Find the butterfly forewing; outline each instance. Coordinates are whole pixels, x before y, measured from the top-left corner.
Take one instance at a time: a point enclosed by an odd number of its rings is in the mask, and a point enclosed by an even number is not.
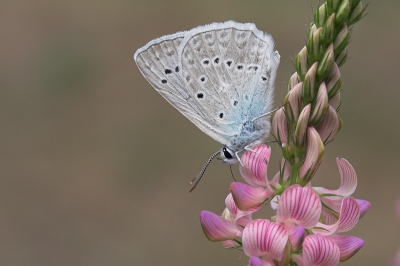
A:
[[[273,93],[273,84],[279,62],[279,55],[273,50],[274,42],[270,36],[256,29],[254,24],[243,24],[231,21],[223,23],[216,23],[196,28],[186,33],[180,47],[180,62],[182,66],[182,76],[190,93],[194,96],[211,126],[225,133],[222,137],[226,139],[228,145],[240,136],[244,123],[271,110]],[[267,117],[263,120],[258,121],[262,131],[269,132],[269,123]],[[258,138],[260,134],[256,133],[252,138]]]

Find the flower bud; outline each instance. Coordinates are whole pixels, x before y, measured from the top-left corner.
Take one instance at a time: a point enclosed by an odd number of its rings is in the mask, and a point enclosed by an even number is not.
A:
[[[238,230],[233,222],[226,220],[215,214],[211,212],[207,211],[202,211],[200,214],[200,220],[203,231],[208,240],[213,241],[221,241],[226,240],[233,239],[237,238],[237,234]]]
[[[315,87],[316,75],[318,66],[318,62],[315,62],[307,72],[305,76],[302,88],[302,98],[304,102],[304,104],[308,103],[313,102],[315,97],[316,91]]]
[[[316,127],[322,121],[325,116],[328,109],[328,96],[325,84],[326,83],[322,82],[318,90],[318,93],[312,113],[310,117],[310,122],[309,124]]]
[[[283,108],[281,108],[277,111],[276,111],[274,116],[272,120],[272,127],[271,129],[272,133],[279,144],[279,145],[286,144],[289,142],[289,127],[287,119]]]
[[[302,91],[302,87],[303,83],[297,83],[299,84],[295,85],[287,95],[284,100],[284,109],[288,122],[291,124],[296,122],[298,118],[302,102],[302,96],[301,98]]]
[[[338,56],[337,55],[335,61],[340,68],[344,63],[346,63],[348,58],[347,51],[345,48]]]
[[[330,10],[334,10],[334,12],[337,8],[339,4],[342,0],[328,0],[327,2],[327,6],[328,6]]]
[[[245,211],[260,205],[264,201],[274,195],[274,191],[260,187],[255,187],[238,182],[232,182],[230,188],[233,198],[236,205],[240,210]]]
[[[334,55],[334,48],[332,43],[328,48],[323,58],[318,66],[317,73],[318,79],[320,80],[325,78],[330,72],[335,58]]]
[[[348,44],[350,40],[350,33],[346,24],[344,24],[344,25],[340,31],[339,32],[334,42],[334,52],[339,55],[346,47]]]
[[[295,133],[295,141],[296,145],[301,146],[305,143],[305,139],[310,115],[311,108],[311,104],[308,104],[302,111],[300,115],[296,126]]]
[[[300,83],[300,79],[296,71],[290,78],[288,85],[288,91],[290,91],[293,87],[299,83]]]
[[[341,100],[340,93],[338,93],[328,101],[328,103],[331,107],[332,106],[333,109],[337,111],[339,109],[341,102]]]
[[[350,13],[350,4],[349,0],[342,0],[342,1],[339,6],[337,10],[336,20],[336,24],[339,25],[343,23],[347,20]]]
[[[359,21],[362,17],[363,17],[366,6],[363,9],[362,2],[359,0],[353,0],[352,2],[352,6],[349,17],[348,21],[348,25],[352,25]]]
[[[301,180],[303,180],[302,184],[306,184],[309,182],[319,166],[321,162],[324,152],[324,145],[321,140],[320,136],[316,129],[310,126],[307,131],[307,141],[306,156],[303,164],[300,169],[299,176]]]
[[[322,45],[321,41],[323,29],[321,26],[320,28],[319,28],[310,34],[310,36],[306,44],[307,49],[310,60],[312,62],[318,59],[318,57],[322,49]]]
[[[330,92],[337,83],[339,80],[341,75],[340,72],[338,65],[335,63],[333,63],[331,71],[325,81],[326,83],[326,88],[329,96],[330,95],[332,98],[338,91],[336,90]]]
[[[342,125],[342,122],[340,118],[335,110],[332,106],[329,106],[328,110],[324,119],[317,129],[324,144],[326,144],[332,141],[336,136],[341,129]]]
[[[317,29],[318,27],[313,23],[312,23],[309,28],[308,31],[307,41],[309,39],[310,39]]]
[[[327,5],[327,3],[324,3],[319,7],[317,12],[315,12],[314,17],[315,24],[319,27],[320,27],[325,24],[325,22],[328,16]]]
[[[333,41],[335,32],[335,13],[333,13],[327,20],[323,28],[323,36],[322,34],[325,43],[329,43]]]
[[[304,47],[303,48],[296,56],[294,61],[294,65],[297,72],[301,80],[303,78],[307,71],[307,64],[308,60],[307,55],[307,49],[308,48]]]

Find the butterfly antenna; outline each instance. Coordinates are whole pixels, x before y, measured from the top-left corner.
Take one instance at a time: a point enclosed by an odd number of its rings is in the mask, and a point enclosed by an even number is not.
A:
[[[234,179],[235,182],[237,182],[237,181],[234,176],[232,169],[232,165],[229,165],[231,174],[233,179]]]
[[[211,156],[203,167],[199,174],[189,183],[194,186],[188,191],[191,192],[196,188],[196,187],[200,181],[204,173],[208,166],[211,162],[221,151],[222,150],[220,150],[216,152]]]

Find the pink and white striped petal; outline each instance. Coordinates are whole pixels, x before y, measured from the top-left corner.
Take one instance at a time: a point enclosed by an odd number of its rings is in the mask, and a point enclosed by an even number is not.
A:
[[[359,219],[360,215],[360,209],[358,204],[356,200],[351,197],[347,197],[342,201],[342,205],[339,218],[337,222],[333,224],[328,225],[324,224],[318,222],[316,226],[312,231],[316,234],[325,235],[330,235],[336,232],[337,233],[342,232],[346,232],[352,229],[357,223]]]
[[[359,199],[357,199],[358,204],[360,208],[360,219],[362,218],[371,207],[371,203],[365,200]],[[400,209],[399,211],[398,215],[399,217],[400,219]],[[400,206],[398,207],[400,208]]]
[[[308,187],[302,187],[299,185],[293,185],[285,190],[282,194],[279,203],[276,218],[277,223],[284,223],[289,224],[293,221],[296,225],[300,225],[306,228],[310,228],[314,227],[317,223],[321,214],[321,209],[322,207],[320,199],[318,195],[315,191]]]
[[[303,245],[303,256],[305,265],[314,266],[333,266],[338,265],[340,258],[340,251],[338,246],[331,240],[323,236],[319,235],[310,235],[305,238]]]
[[[200,214],[200,220],[203,231],[207,238],[211,241],[216,241],[231,240],[237,238],[238,230],[233,222],[228,221],[213,213],[208,211],[202,211]]]
[[[233,182],[230,187],[231,193],[235,202],[236,206],[242,211],[246,211],[254,207],[258,206],[264,201],[274,195],[274,192],[262,187],[255,187],[245,184],[237,182]]]
[[[255,186],[268,187],[266,188],[270,189],[267,177],[267,169],[270,156],[271,150],[267,145],[261,144],[251,147],[251,151],[247,151],[242,155],[241,159],[241,163],[239,167],[240,172],[244,180],[249,184]]]
[[[262,256],[268,254],[272,259],[280,261],[282,258],[283,252],[288,239],[288,233],[284,226],[267,220],[254,220],[247,225],[243,232],[242,239],[243,250],[246,255],[250,257],[253,256]]]
[[[325,236],[334,242],[336,243],[339,248],[340,252],[340,261],[345,261],[349,259],[354,255],[362,248],[364,244],[363,240],[359,238],[354,236],[343,235],[331,234],[333,235]]]
[[[343,197],[347,197],[352,195],[356,189],[357,185],[357,176],[355,171],[351,164],[345,159],[341,159],[337,158],[337,163],[340,175],[341,181],[340,187],[336,190],[332,190],[326,189],[322,187],[314,187],[314,191],[315,190],[320,194],[331,194],[341,196],[340,201]]]

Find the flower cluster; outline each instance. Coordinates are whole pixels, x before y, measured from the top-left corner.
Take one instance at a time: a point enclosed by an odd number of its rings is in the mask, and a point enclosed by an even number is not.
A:
[[[246,152],[242,157],[243,165],[239,166],[243,177],[249,184],[234,182],[230,185],[231,192],[225,200],[226,208],[221,216],[207,211],[200,212],[200,219],[203,230],[207,238],[211,241],[222,241],[224,247],[242,249],[246,255],[250,257],[249,265],[289,265],[293,263],[300,265],[336,265],[340,261],[344,261],[350,258],[363,246],[364,242],[359,238],[353,236],[337,234],[351,230],[358,221],[370,208],[369,202],[351,197],[357,186],[357,176],[351,164],[344,159],[338,159],[337,163],[341,179],[340,187],[336,190],[330,190],[320,187],[311,187],[310,183],[303,187],[297,184],[289,186],[283,190],[282,184],[287,180],[288,176],[284,171],[278,172],[270,182],[267,177],[267,165],[270,155],[270,148],[262,144],[254,147],[254,151]],[[252,214],[269,202],[276,207],[276,215],[269,220],[265,219],[252,220]]]
[[[207,211],[200,212],[200,220],[204,232],[209,241],[221,241],[226,248],[234,248],[242,250],[249,258],[249,266],[290,265],[322,265],[326,266],[335,265],[352,257],[364,244],[362,239],[352,236],[340,234],[352,229],[358,221],[370,208],[370,202],[352,197],[357,185],[357,176],[351,164],[346,159],[338,159],[337,163],[342,185],[336,190],[331,190],[320,187],[312,187],[311,182],[322,160],[325,146],[335,139],[342,126],[342,122],[337,112],[340,106],[341,81],[339,67],[347,61],[347,46],[349,42],[352,26],[364,16],[365,9],[360,0],[328,0],[319,6],[314,15],[314,21],[309,28],[306,45],[295,58],[294,63],[296,70],[288,84],[288,93],[284,100],[283,107],[276,111],[272,119],[271,132],[279,145],[283,155],[280,170],[270,181],[267,177],[267,169],[272,149],[263,144],[252,147],[241,156],[240,173],[247,184],[235,182],[229,187],[231,192],[226,199],[226,208],[221,216]],[[276,211],[276,215],[268,219],[252,220],[252,214],[269,203]]]

